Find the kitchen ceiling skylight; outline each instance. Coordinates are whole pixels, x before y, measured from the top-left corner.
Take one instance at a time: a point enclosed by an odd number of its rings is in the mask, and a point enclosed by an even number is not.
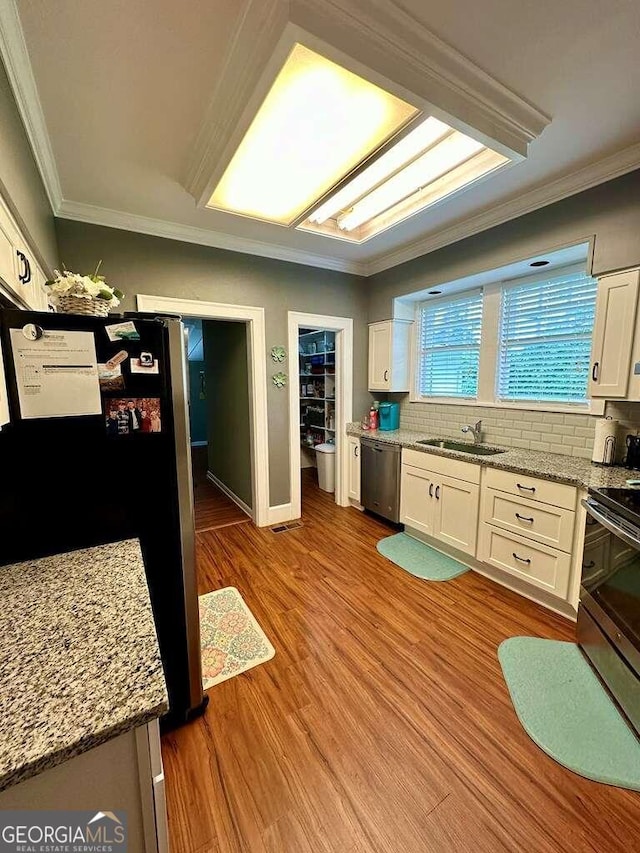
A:
[[[297,42],[292,49],[211,196],[207,206],[222,211],[354,242],[364,241],[458,191],[510,161],[508,157]]]
[[[300,44],[295,44],[206,206],[287,226],[292,225],[326,193],[419,112],[417,108]]]

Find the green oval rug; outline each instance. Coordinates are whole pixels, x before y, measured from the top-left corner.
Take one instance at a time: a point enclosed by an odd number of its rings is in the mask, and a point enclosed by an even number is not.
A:
[[[381,554],[400,567],[415,576],[429,581],[446,581],[452,579],[469,570],[467,566],[451,557],[440,552],[428,545],[404,533],[398,533],[378,541],[376,547]]]
[[[498,649],[498,656],[516,713],[526,732],[536,744],[559,763],[576,773],[592,780],[638,791],[640,787],[640,743],[576,644],[530,637],[513,637],[502,642]]]

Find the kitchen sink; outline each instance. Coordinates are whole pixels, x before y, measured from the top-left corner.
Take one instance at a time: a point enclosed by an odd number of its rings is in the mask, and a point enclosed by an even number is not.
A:
[[[416,443],[437,448],[478,455],[490,456],[506,452],[505,450],[466,443],[446,440],[432,439],[418,440]]]

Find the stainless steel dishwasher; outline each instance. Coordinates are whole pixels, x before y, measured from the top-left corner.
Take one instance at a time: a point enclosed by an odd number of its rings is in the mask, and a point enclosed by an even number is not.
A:
[[[400,501],[401,447],[367,438],[361,438],[361,503],[367,509],[395,523],[399,523]]]

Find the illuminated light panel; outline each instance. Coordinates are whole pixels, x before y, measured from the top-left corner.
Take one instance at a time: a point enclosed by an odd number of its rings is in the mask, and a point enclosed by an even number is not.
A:
[[[208,207],[284,225],[290,225],[319,198],[402,127],[418,110],[406,102],[300,44],[295,44],[212,195]]]
[[[312,213],[309,219],[312,223],[321,224],[341,211],[347,209],[366,193],[370,191],[382,181],[406,165],[452,131],[449,126],[433,117],[429,117],[349,182]]]
[[[457,131],[453,131],[450,135],[423,154],[354,204],[351,210],[338,218],[338,225],[341,229],[349,231],[368,221],[449,172],[486,147],[483,144]]]
[[[509,162],[509,158],[490,149],[486,148],[467,161],[423,189],[416,192],[379,216],[375,217],[360,227],[356,240],[361,241],[370,238],[420,211],[424,210],[452,194],[470,185],[475,181],[494,171]]]

